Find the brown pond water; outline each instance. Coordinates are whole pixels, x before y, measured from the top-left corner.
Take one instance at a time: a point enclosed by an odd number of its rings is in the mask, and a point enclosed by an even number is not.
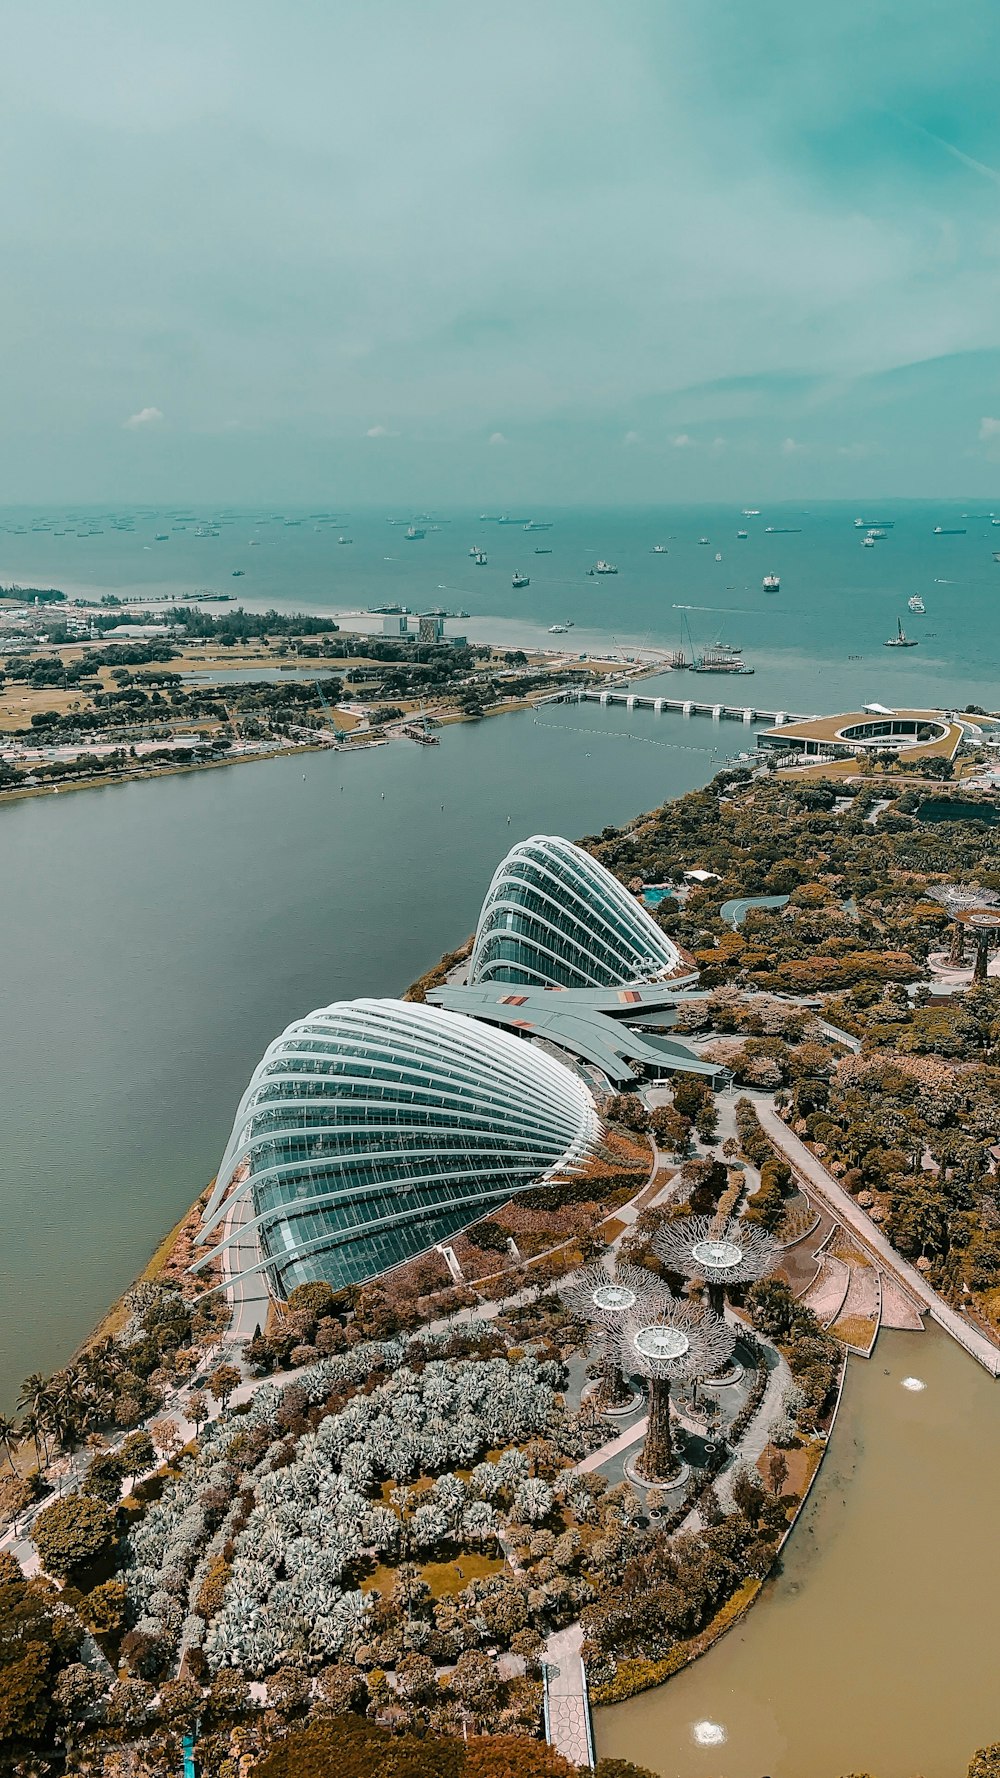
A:
[[[964,1778],[973,1749],[1000,1740],[1000,1385],[936,1329],[923,1334],[882,1334],[871,1363],[852,1359],[838,1422],[816,1486],[784,1553],[782,1568],[746,1619],[702,1659],[657,1690],[596,1715],[598,1753],[631,1759],[668,1778],[835,1778],[847,1773],[871,1773],[881,1778]],[[907,1376],[924,1381],[922,1392],[903,1387]]]

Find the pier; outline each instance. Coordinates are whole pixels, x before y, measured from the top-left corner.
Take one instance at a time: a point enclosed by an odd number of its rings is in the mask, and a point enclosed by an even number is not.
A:
[[[677,712],[685,716],[708,716],[716,720],[729,719],[749,724],[763,720],[776,727],[789,723],[802,722],[817,719],[809,714],[763,709],[754,705],[724,703],[718,700],[700,701],[688,698],[669,698],[623,690],[619,691],[594,688],[573,688],[561,691],[539,702],[550,703],[579,703],[590,701],[602,705],[624,705],[627,710],[639,708],[653,710],[657,715],[667,710]]]

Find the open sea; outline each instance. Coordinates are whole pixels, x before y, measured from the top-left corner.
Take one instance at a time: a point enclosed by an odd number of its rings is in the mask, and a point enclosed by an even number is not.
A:
[[[726,641],[741,645],[755,675],[740,682],[747,702],[810,713],[866,703],[993,706],[1000,625],[1000,527],[982,504],[878,502],[863,505],[779,506],[745,517],[737,507],[517,512],[511,516],[552,526],[541,533],[446,509],[425,519],[407,512],[224,512],[179,508],[138,513],[0,511],[0,582],[58,586],[67,592],[177,594],[199,588],[232,594],[249,607],[352,612],[387,603],[470,613],[449,623],[449,632],[518,645],[617,650],[625,655]],[[856,519],[892,521],[884,540],[866,549]],[[883,648],[899,620],[920,645],[903,651]],[[617,565],[615,576],[588,577],[599,558]],[[926,616],[910,615],[906,601],[915,592],[925,600]],[[719,679],[674,680],[683,687],[718,688]],[[488,552],[488,565],[476,567],[468,551],[478,543]],[[771,572],[780,575],[780,592],[765,593],[761,581]],[[427,531],[423,540],[405,540],[411,518]],[[549,637],[550,624],[573,622],[568,636]],[[129,517],[135,529],[115,532],[111,519]],[[195,537],[195,527],[211,522],[220,534]],[[514,572],[530,576],[528,588],[512,589]],[[963,535],[934,535],[937,525]]]

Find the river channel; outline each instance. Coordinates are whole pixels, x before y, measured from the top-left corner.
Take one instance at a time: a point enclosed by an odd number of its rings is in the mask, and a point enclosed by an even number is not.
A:
[[[853,1360],[830,1450],[774,1579],[746,1619],[704,1657],[658,1690],[597,1714],[598,1753],[635,1760],[667,1778],[838,1778],[845,1773],[870,1773],[882,1778],[963,1778],[973,1749],[1000,1739],[1000,1540],[996,1536],[997,1476],[1000,1471],[1000,1387],[941,1331],[881,1334],[873,1361]],[[904,1387],[904,1378],[917,1379],[925,1388]]]

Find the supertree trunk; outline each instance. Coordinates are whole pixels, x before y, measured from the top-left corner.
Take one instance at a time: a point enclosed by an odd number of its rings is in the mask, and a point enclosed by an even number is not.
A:
[[[954,921],[952,928],[951,944],[948,957],[949,964],[956,967],[963,965],[965,960],[965,929],[963,923],[959,921]]]
[[[662,1378],[650,1378],[650,1406],[647,1435],[643,1450],[636,1463],[636,1471],[649,1480],[671,1478],[677,1466],[673,1450],[670,1423],[670,1384]]]
[[[983,982],[987,981],[988,965],[988,935],[984,932],[977,935],[976,951],[973,975],[973,982]]]
[[[625,1381],[621,1367],[612,1351],[605,1357],[601,1381],[595,1400],[595,1405],[600,1411],[626,1406],[633,1400],[632,1392]]]
[[[717,1281],[708,1281],[705,1286],[709,1309],[721,1319],[724,1315],[725,1285]]]

